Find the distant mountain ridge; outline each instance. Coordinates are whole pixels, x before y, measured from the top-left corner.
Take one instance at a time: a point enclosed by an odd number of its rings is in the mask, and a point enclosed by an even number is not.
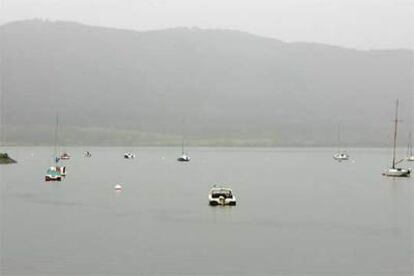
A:
[[[340,122],[343,127],[343,139],[347,145],[389,145],[394,99],[399,98],[401,102],[401,116],[405,121],[401,126],[401,143],[405,144],[405,133],[411,120],[409,111],[413,97],[413,50],[385,50],[363,51],[310,43],[287,43],[238,31],[183,28],[141,32],[89,26],[71,22],[29,20],[0,25],[1,68],[4,124],[3,131],[4,142],[15,144],[52,144],[53,118],[58,110],[62,119],[62,143],[108,145],[117,144],[176,144],[184,134],[194,144],[219,145],[334,145],[336,141],[336,126]]]

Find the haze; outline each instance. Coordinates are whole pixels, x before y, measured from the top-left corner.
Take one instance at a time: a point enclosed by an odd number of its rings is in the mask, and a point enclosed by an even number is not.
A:
[[[235,29],[250,32],[254,34],[280,39],[289,42],[296,41],[315,42],[359,49],[414,48],[414,1],[408,0],[328,0],[281,0],[277,1],[263,0],[246,1],[236,0],[143,0],[139,1],[125,0],[74,0],[70,1],[54,0],[1,0],[1,7],[0,24],[18,20],[37,18],[45,19],[74,21],[92,25],[130,29],[142,31],[178,27],[192,27],[230,29]]]

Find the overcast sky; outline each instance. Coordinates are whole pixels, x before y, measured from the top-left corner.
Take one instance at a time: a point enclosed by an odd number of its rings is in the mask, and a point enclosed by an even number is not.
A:
[[[17,20],[36,18],[74,21],[94,25],[140,30],[148,30],[184,26],[192,27],[236,29],[256,34],[280,39],[286,41],[295,41],[318,42],[361,49],[382,48],[414,48],[414,0],[0,0],[1,4],[0,24]]]

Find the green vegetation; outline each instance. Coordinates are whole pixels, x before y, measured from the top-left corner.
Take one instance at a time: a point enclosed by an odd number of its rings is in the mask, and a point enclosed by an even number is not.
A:
[[[7,153],[0,153],[0,164],[8,164],[17,163],[16,161],[9,157]]]

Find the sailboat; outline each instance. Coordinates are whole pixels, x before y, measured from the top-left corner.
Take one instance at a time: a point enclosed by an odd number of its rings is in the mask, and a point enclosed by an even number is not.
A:
[[[409,136],[409,142],[407,150],[407,156],[406,160],[409,161],[414,161],[414,156],[412,146],[412,134],[410,131]]]
[[[399,160],[401,161],[396,162],[396,147],[397,141],[398,121],[398,112],[399,102],[397,99],[396,104],[395,116],[394,125],[394,133],[393,148],[393,152],[392,167],[387,169],[383,173],[384,176],[397,177],[409,177],[411,172],[411,169],[407,169],[401,168],[396,167],[397,164],[404,160],[405,159]]]
[[[341,138],[340,127],[338,124],[337,137],[337,151],[334,155],[333,157],[336,161],[341,162],[347,160],[349,160],[350,157],[346,151],[341,149],[340,147],[341,145]]]
[[[182,162],[189,162],[191,158],[191,157],[186,154],[184,150],[184,141],[183,139],[182,145],[181,149],[182,148],[181,154],[177,159],[177,161]]]
[[[57,145],[58,135],[59,118],[57,113],[56,117],[55,138],[55,143],[54,149],[55,147],[54,158],[54,166],[50,166],[47,171],[45,177],[45,181],[61,181],[64,176],[66,176],[66,170],[65,166],[59,166],[60,158],[58,155]]]
[[[70,154],[65,151],[60,155],[60,160],[69,160],[71,156],[70,155]]]

